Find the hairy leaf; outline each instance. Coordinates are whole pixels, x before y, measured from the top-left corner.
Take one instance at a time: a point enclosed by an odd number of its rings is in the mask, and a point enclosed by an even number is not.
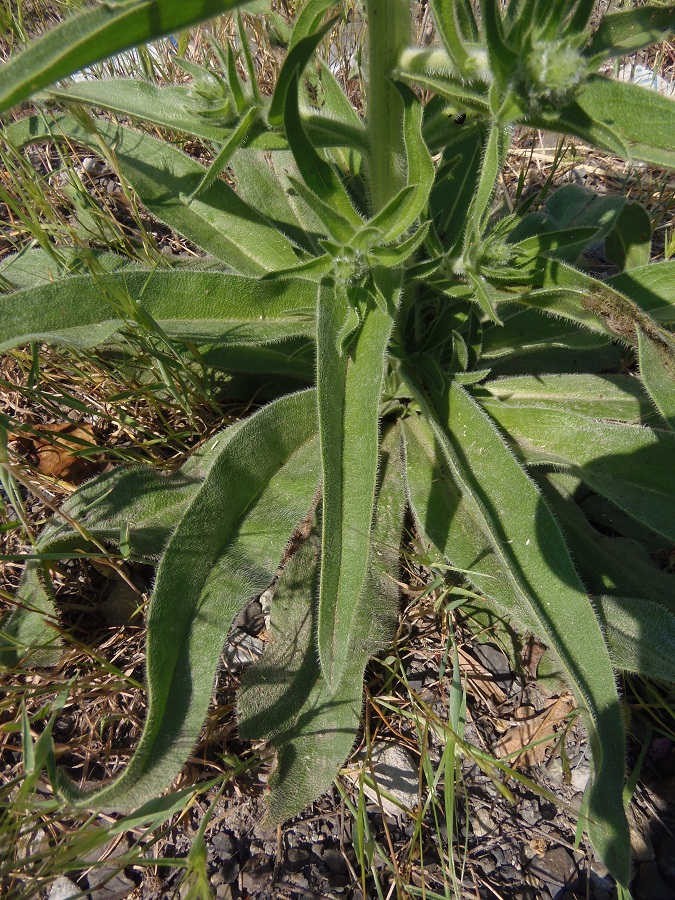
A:
[[[319,540],[309,539],[287,567],[273,598],[270,635],[263,657],[245,672],[238,700],[238,714],[241,735],[247,739],[270,741],[277,751],[277,764],[270,780],[271,791],[267,798],[270,821],[280,823],[289,819],[327,790],[353,746],[361,718],[364,669],[370,657],[389,643],[394,633],[398,602],[396,572],[405,498],[402,483],[399,430],[394,426],[384,438],[376,518],[373,527],[368,579],[357,605],[354,627],[348,642],[344,675],[332,690],[322,675],[316,651],[317,611],[315,600],[319,566]]]
[[[39,90],[80,69],[127,49],[180,30],[246,3],[251,0],[118,0],[108,0],[96,7],[83,10],[49,31],[2,67],[2,88],[0,92],[0,111],[20,102]]]
[[[459,386],[454,383],[430,405],[420,394],[417,398],[431,422],[437,443],[462,493],[474,511],[520,601],[537,624],[537,630],[554,650],[583,711],[591,744],[596,774],[591,794],[589,834],[622,883],[629,882],[628,831],[621,798],[624,772],[622,718],[608,652],[598,623],[570,557],[562,535],[541,495],[511,454],[488,419]]]
[[[62,791],[73,805],[121,810],[134,808],[166,789],[177,775],[199,733],[205,717],[225,636],[238,610],[271,582],[293,530],[310,509],[319,477],[314,392],[289,396],[261,410],[243,423],[218,456],[171,537],[161,561],[149,610],[147,659],[148,713],[141,740],[129,765],[116,781],[85,794],[63,781]]]
[[[37,287],[29,288],[0,299],[0,351],[34,339],[90,348],[110,338],[126,323],[136,321],[151,328],[153,319],[167,335],[197,343],[242,344],[267,342],[313,332],[316,291],[308,282],[288,280],[274,282],[217,272],[178,270],[172,271],[129,271],[72,276]]]
[[[388,309],[384,309],[365,291],[362,319],[348,349],[339,354],[340,337],[350,306],[347,297],[323,288],[319,301],[318,334],[318,370],[317,379],[323,479],[323,524],[322,565],[318,621],[318,645],[322,671],[331,688],[338,684],[347,663],[347,648],[357,612],[357,605],[367,577],[370,532],[373,519],[378,465],[379,402],[384,379],[385,355],[391,333],[400,287],[396,273],[386,269],[381,277]]]
[[[515,441],[518,451],[529,464],[550,463],[567,467],[592,488],[607,497],[635,518],[664,536],[675,539],[675,437],[672,433],[639,426],[604,422],[576,413],[559,410],[512,406],[496,403],[485,403],[484,407]]]

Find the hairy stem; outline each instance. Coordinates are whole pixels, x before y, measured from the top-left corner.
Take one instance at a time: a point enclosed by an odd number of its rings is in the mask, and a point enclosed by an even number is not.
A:
[[[404,185],[404,165],[405,151],[403,139],[403,104],[400,94],[390,78],[390,72],[397,65],[401,51],[410,43],[411,21],[410,0],[367,0],[369,47],[369,62],[367,108],[367,124],[370,152],[369,166],[370,172],[372,212],[377,213]]]

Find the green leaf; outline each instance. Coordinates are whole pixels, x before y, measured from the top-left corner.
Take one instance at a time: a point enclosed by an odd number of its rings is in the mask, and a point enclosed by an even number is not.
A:
[[[322,289],[319,300],[317,381],[323,480],[323,527],[322,564],[318,620],[318,644],[322,673],[331,687],[337,687],[347,663],[347,648],[356,614],[357,604],[367,577],[370,532],[373,519],[378,463],[379,402],[384,380],[385,358],[400,290],[400,279],[394,270],[381,270],[381,285],[390,309],[384,310],[368,295],[361,323],[348,351],[338,355],[337,344],[347,315],[349,302],[344,293]]]
[[[151,317],[147,327],[152,328],[154,320],[167,335],[197,343],[242,344],[267,342],[313,332],[316,291],[309,283],[291,279],[275,282],[222,273],[178,269],[171,271],[128,271],[106,274],[70,276],[45,285],[25,289],[0,300],[0,351],[35,339],[83,347],[95,346],[112,337],[127,322],[147,322],[143,315]]]
[[[500,8],[490,0],[480,0],[480,5],[485,43],[488,54],[490,69],[499,87],[503,91],[516,69],[518,62],[517,54],[508,46],[505,40]]]
[[[430,196],[430,208],[437,232],[446,250],[450,253],[455,252],[460,245],[463,238],[467,220],[467,212],[475,193],[479,175],[482,155],[486,141],[485,129],[482,123],[460,127],[455,140],[446,147],[437,173],[436,180]]]
[[[362,226],[363,221],[356,210],[343,184],[333,166],[319,155],[306,134],[298,109],[298,86],[300,70],[296,67],[290,80],[285,98],[284,115],[284,125],[288,142],[299,170],[308,189],[317,197],[319,202],[311,205],[314,212],[329,226],[329,222],[322,219],[322,212],[326,209],[332,210],[334,214],[345,220],[355,232]],[[313,43],[314,38],[307,38],[303,40]]]
[[[189,196],[190,202],[212,185],[228,165],[233,155],[246,141],[258,114],[256,109],[252,108],[247,112],[220,149],[202,179]]]
[[[532,473],[563,530],[576,566],[582,579],[592,594],[610,594],[614,596],[635,596],[654,602],[675,613],[675,577],[657,566],[643,543],[621,537],[611,537],[599,531],[591,524],[586,515],[591,501],[603,499],[592,493],[583,500],[583,511],[578,502],[583,496],[578,477],[536,468]],[[602,531],[614,530],[619,509],[612,507],[613,519],[601,522]],[[636,530],[641,526],[632,519],[630,521]]]
[[[141,201],[152,214],[202,248],[244,274],[259,275],[272,270],[290,266],[297,261],[292,244],[258,212],[250,207],[223,181],[217,181],[198,198],[190,202],[190,195],[205,176],[204,167],[164,141],[97,119],[91,131],[72,117],[63,116],[51,122],[39,117],[24,119],[9,127],[6,132],[17,145],[25,145],[46,139],[71,139],[99,151],[101,137],[113,151],[121,174],[135,190]]]
[[[371,655],[386,646],[394,634],[398,608],[397,574],[399,542],[405,504],[402,482],[399,429],[394,426],[384,438],[376,517],[372,534],[369,576],[357,606],[354,630],[348,642],[345,671],[338,685],[332,690],[322,675],[316,652],[317,611],[315,602],[319,563],[319,541],[310,538],[287,566],[272,601],[270,637],[263,655],[243,676],[237,707],[240,733],[247,740],[269,740],[277,751],[277,764],[270,780],[270,792],[267,798],[270,821],[276,823],[284,822],[328,790],[339,768],[343,765],[355,741],[361,720],[364,669]]]
[[[476,516],[518,598],[537,625],[537,632],[549,643],[561,663],[584,716],[594,759],[595,779],[591,793],[589,835],[606,865],[621,884],[627,884],[630,876],[628,829],[622,803],[624,768],[624,736],[621,712],[607,648],[598,622],[573,565],[561,532],[541,495],[503,443],[501,437],[485,415],[458,385],[452,383],[446,391],[434,398],[432,407],[420,393],[416,398],[431,423],[437,444],[462,494]]]
[[[666,326],[675,326],[675,259],[643,266],[607,279],[606,284],[633,300],[641,309],[649,313],[650,317],[660,324]]]
[[[187,757],[206,716],[215,674],[226,635],[237,612],[272,581],[290,536],[311,506],[319,478],[314,391],[292,395],[267,406],[244,422],[224,446],[173,533],[161,561],[149,610],[147,659],[148,713],[141,740],[129,765],[116,781],[85,794],[63,779],[62,793],[74,806],[129,810],[151,799],[171,784]]]
[[[675,539],[675,437],[672,433],[644,427],[604,422],[580,414],[551,409],[508,406],[497,403],[484,403],[484,407],[516,443],[516,448],[528,464],[549,463],[567,468],[596,491],[606,497],[634,518],[666,537]]]
[[[289,91],[295,78],[304,71],[318,45],[335,23],[335,18],[321,26],[326,11],[336,0],[312,0],[298,17],[289,49],[277,79],[268,114],[268,121],[272,127],[280,126],[284,120],[284,111]]]
[[[618,667],[622,670],[675,683],[675,615],[657,604],[644,599],[608,596],[600,596],[594,601]]]
[[[590,349],[603,346],[607,341],[607,336],[583,330],[576,322],[562,319],[554,319],[534,309],[519,309],[515,308],[507,312],[500,310],[504,325],[490,325],[485,328],[483,335],[482,358],[491,360],[516,353],[521,354],[540,349],[552,350],[556,348]]]
[[[253,208],[265,211],[265,216],[280,231],[301,248],[315,255],[323,252],[317,240],[325,235],[325,227],[320,219],[294,189],[290,179],[299,177],[299,172],[291,153],[287,151],[279,151],[272,154],[243,148],[233,156],[232,166],[239,195]]]
[[[601,62],[609,58],[630,55],[643,48],[667,39],[675,32],[675,16],[673,5],[664,7],[644,6],[605,14],[600,20],[588,44],[584,50],[584,55],[594,62]]]
[[[65,87],[52,89],[49,94],[59,100],[72,101],[109,110],[170,129],[192,135],[201,139],[221,143],[231,129],[231,122],[215,122],[201,113],[199,104],[189,95],[189,88],[172,85],[158,86],[148,82],[129,79],[117,78],[76,82]]]
[[[536,117],[528,116],[527,124],[565,133],[571,133],[628,158],[652,163],[658,166],[675,167],[675,132],[674,101],[656,92],[631,83],[619,81],[599,75],[591,75],[578,89],[572,102],[555,113],[551,120],[538,122]],[[609,134],[616,136],[613,141]]]
[[[474,392],[478,400],[483,395],[489,395],[508,405],[542,407],[579,412],[592,417],[619,420],[629,422],[638,422],[652,413],[648,396],[637,379],[629,376],[567,374],[563,375],[532,375],[498,379],[484,382]]]
[[[506,156],[510,139],[505,129],[493,125],[490,130],[483,158],[477,187],[467,215],[467,228],[464,243],[464,251],[465,255],[469,253],[471,246],[477,242],[483,234],[490,214],[497,180]]]
[[[94,8],[86,9],[71,17],[30,44],[26,50],[14,57],[2,67],[2,88],[0,92],[0,112],[26,99],[39,90],[87,66],[127,49],[175,32],[244,4],[251,0],[123,0],[119,3],[109,0]]]
[[[448,53],[459,72],[466,77],[471,74],[472,66],[462,36],[461,31],[456,18],[457,14],[456,3],[445,0],[431,0],[431,7],[435,23],[442,41]]]
[[[605,254],[608,260],[614,263],[622,270],[628,270],[648,264],[650,260],[651,250],[651,221],[649,215],[640,203],[627,203],[622,209],[615,223],[605,239]]]
[[[667,345],[660,341],[650,339],[642,330],[638,328],[638,355],[641,377],[650,395],[666,423],[672,431],[675,431],[675,342],[670,340]]]

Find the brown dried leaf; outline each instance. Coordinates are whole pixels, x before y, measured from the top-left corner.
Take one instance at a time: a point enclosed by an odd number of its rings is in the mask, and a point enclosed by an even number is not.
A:
[[[501,758],[517,754],[511,761],[511,765],[526,768],[538,765],[545,761],[547,751],[554,742],[558,725],[565,720],[574,707],[573,701],[569,695],[563,695],[552,701],[541,712],[533,714],[532,706],[516,711],[517,724],[510,726],[505,733],[496,743],[492,749],[495,756]],[[528,746],[535,742],[540,742],[532,747]]]
[[[506,695],[496,682],[494,674],[485,668],[473,657],[460,647],[458,652],[460,669],[465,678],[467,693],[477,698],[490,703],[494,706],[498,706],[504,703],[507,699]]]
[[[97,444],[92,427],[86,423],[59,423],[41,426],[41,431],[54,435],[53,441],[48,438],[34,438],[34,448],[38,458],[38,470],[46,476],[75,483],[80,483],[93,475],[99,467],[98,461],[90,457],[75,455],[87,445]]]

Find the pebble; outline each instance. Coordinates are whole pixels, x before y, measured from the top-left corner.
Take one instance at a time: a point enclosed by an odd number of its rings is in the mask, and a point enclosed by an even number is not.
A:
[[[374,777],[381,790],[385,791],[397,800],[397,804],[380,795],[383,810],[387,815],[398,817],[404,813],[401,807],[412,809],[417,806],[419,777],[418,769],[409,753],[400,745],[380,743],[374,746],[371,753],[372,768]],[[373,802],[378,802],[378,792],[364,784],[364,792]]]
[[[105,167],[101,161],[93,157],[85,157],[82,162],[82,165],[85,171],[91,175],[96,176],[100,175],[104,171]]]
[[[69,900],[81,894],[81,890],[75,883],[65,876],[60,876],[52,883],[47,900]]]
[[[269,885],[273,875],[273,864],[269,857],[263,854],[257,854],[249,859],[245,867],[241,872],[241,886],[243,891],[252,894]]]
[[[550,886],[562,887],[570,886],[576,874],[576,866],[570,854],[563,847],[557,847],[539,856],[535,856],[528,865],[528,873],[543,881]]]

